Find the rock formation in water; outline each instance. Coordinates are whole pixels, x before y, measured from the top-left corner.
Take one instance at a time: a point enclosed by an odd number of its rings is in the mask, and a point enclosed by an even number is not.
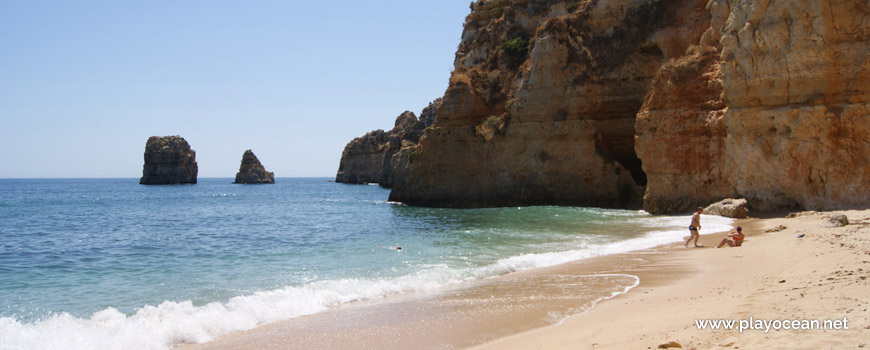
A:
[[[746,198],[755,210],[794,208],[823,210],[870,205],[870,129],[870,58],[870,3],[858,1],[825,2],[808,0],[586,0],[582,1],[480,0],[473,2],[455,58],[454,69],[435,122],[415,144],[403,147],[391,159],[393,190],[389,199],[413,205],[467,207],[551,204],[633,208],[641,206],[651,213],[678,212],[727,198]]]
[[[234,183],[237,184],[275,184],[274,173],[266,171],[264,167],[254,153],[249,149],[244,152],[239,170],[239,171],[236,175]]]
[[[380,180],[382,172],[384,155],[386,151],[386,145],[389,141],[387,134],[381,128],[370,132],[361,137],[356,138],[349,142],[343,151],[335,181],[338,183],[357,184],[378,183]]]
[[[388,133],[380,129],[371,132],[348,143],[343,152],[335,182],[341,183],[356,184],[377,183],[386,188],[391,187],[393,182],[393,173],[390,160],[401,148],[408,147],[417,143],[425,128],[431,126],[434,121],[442,99],[438,98],[422,110],[419,120],[413,112],[407,111],[397,117],[393,127]]]
[[[152,136],[147,140],[144,156],[143,176],[140,180],[140,184],[151,185],[180,184],[197,184],[198,167],[195,158],[195,153],[185,139],[179,136],[168,136],[164,137]]]

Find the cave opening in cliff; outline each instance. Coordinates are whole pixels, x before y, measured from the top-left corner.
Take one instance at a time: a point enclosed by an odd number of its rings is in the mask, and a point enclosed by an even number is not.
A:
[[[640,159],[635,155],[631,157],[627,157],[621,160],[617,159],[620,164],[629,171],[636,184],[640,186],[646,186],[647,182],[647,177],[645,173],[642,169],[642,163]]]
[[[645,173],[642,169],[642,162],[637,156],[635,151],[634,134],[634,127],[629,130],[622,128],[617,128],[609,130],[609,132],[597,134],[595,139],[596,149],[605,159],[609,159],[617,162],[629,172],[636,185],[643,186],[647,186],[647,177]]]

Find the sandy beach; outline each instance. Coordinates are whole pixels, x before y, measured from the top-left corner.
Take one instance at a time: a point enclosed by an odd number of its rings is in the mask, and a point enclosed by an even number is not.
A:
[[[468,287],[432,295],[407,295],[386,302],[358,303],[315,315],[259,327],[249,331],[225,336],[208,343],[179,347],[183,349],[278,349],[301,348],[332,349],[448,349],[452,348],[491,349],[654,349],[671,342],[685,349],[820,349],[864,348],[870,337],[868,278],[870,269],[870,210],[821,212],[769,214],[769,218],[737,220],[747,236],[743,247],[714,249],[726,232],[701,235],[702,248],[683,248],[681,243],[633,252],[594,258],[548,268],[514,273]],[[596,276],[637,276],[638,284],[626,293],[598,300],[574,299],[565,295],[579,294],[566,290],[564,281]],[[843,329],[772,329],[794,321],[811,325],[813,320]],[[698,322],[705,320],[734,320],[734,329],[699,329]],[[842,213],[851,221],[846,227],[824,227],[830,215]],[[769,329],[737,329],[743,320],[746,326],[765,326]],[[598,280],[601,288],[614,288],[613,281]],[[555,318],[560,318],[555,326],[541,321]]]
[[[676,265],[687,266],[693,271],[662,286],[654,286],[643,282],[630,292],[602,304],[585,314],[575,316],[561,324],[505,338],[474,348],[478,350],[491,349],[655,349],[673,341],[685,349],[849,349],[866,348],[870,342],[870,288],[870,210],[835,212],[847,215],[850,225],[828,229],[824,225],[833,213],[805,212],[791,218],[745,219],[737,222],[747,234],[746,243],[740,248],[672,250],[667,259]],[[696,320],[718,319],[750,322],[750,317],[754,321],[831,320],[848,320],[840,330],[793,329],[701,330],[696,325]],[[723,234],[703,236],[702,241],[708,248],[718,243]]]

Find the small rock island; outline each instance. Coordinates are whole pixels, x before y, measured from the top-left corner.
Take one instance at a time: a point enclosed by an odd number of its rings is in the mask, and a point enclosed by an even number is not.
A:
[[[236,175],[234,183],[237,184],[274,184],[274,173],[266,171],[264,167],[254,153],[249,148],[243,155],[239,171]]]
[[[140,180],[140,184],[147,185],[192,184],[197,184],[198,167],[195,157],[195,152],[184,138],[177,136],[167,136],[163,137],[153,136],[147,140],[144,156],[143,176]]]

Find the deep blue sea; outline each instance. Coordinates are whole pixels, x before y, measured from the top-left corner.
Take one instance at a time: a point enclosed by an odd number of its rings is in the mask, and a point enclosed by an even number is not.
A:
[[[432,291],[521,270],[544,267],[604,254],[613,254],[678,241],[687,234],[688,216],[652,216],[642,211],[568,207],[521,207],[486,209],[439,209],[410,207],[387,202],[389,191],[376,186],[335,184],[324,178],[278,178],[275,185],[234,185],[231,179],[199,179],[198,185],[140,186],[137,179],[0,179],[0,349],[166,349],[185,342],[202,342],[227,333],[249,329],[257,325],[317,313],[337,305],[360,300],[376,300],[407,292]],[[730,229],[730,219],[704,216],[705,233]]]

